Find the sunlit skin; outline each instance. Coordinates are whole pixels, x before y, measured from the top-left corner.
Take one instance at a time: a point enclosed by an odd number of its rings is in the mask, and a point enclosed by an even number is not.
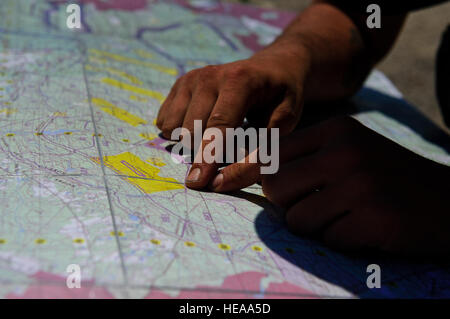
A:
[[[178,79],[159,111],[157,125],[168,139],[175,128],[184,127],[193,132],[193,120],[202,120],[205,128],[217,127],[224,131],[228,127],[241,126],[245,117],[256,127],[280,128],[283,138],[280,146],[281,166],[278,174],[261,176],[258,164],[233,164],[221,169],[219,164],[194,163],[185,184],[192,189],[208,188],[217,192],[233,191],[262,181],[263,190],[269,200],[287,209],[286,219],[289,229],[296,234],[318,236],[330,245],[345,250],[358,250],[368,247],[404,255],[446,255],[450,250],[450,202],[444,195],[450,176],[449,168],[420,157],[372,131],[350,118],[336,119],[308,129],[293,132],[299,122],[305,102],[328,101],[349,97],[357,91],[374,65],[386,55],[397,37],[406,18],[404,15],[384,17],[382,29],[367,29],[364,16],[347,13],[326,1],[315,1],[301,13],[271,45],[247,59],[227,64],[210,66],[192,71]],[[209,142],[203,140],[202,147]]]

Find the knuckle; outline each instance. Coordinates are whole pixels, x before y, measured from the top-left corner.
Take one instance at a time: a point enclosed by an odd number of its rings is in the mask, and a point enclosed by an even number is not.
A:
[[[217,67],[212,65],[208,65],[198,70],[198,71],[196,74],[198,80],[202,80],[204,81],[209,80],[215,76],[217,72]]]
[[[180,91],[187,90],[191,90],[193,84],[195,79],[195,70],[193,70],[180,77],[176,82],[173,88],[174,91],[172,92],[174,97],[180,93]]]
[[[189,92],[185,92],[184,94],[180,94],[171,104],[169,110],[169,112],[173,115],[180,115],[185,114],[188,108],[189,103],[191,99],[191,96]]]
[[[161,130],[164,137],[168,138],[170,137],[173,130],[174,129],[169,126],[165,124],[164,125]]]
[[[187,75],[186,74],[182,76],[177,79],[174,84],[169,94],[171,93],[175,94],[178,88],[182,83],[185,79]]]
[[[289,107],[285,107],[287,108],[280,109],[280,117],[284,118],[288,120],[293,120],[297,117],[298,111],[294,108],[291,106]]]
[[[292,107],[287,107],[276,111],[278,112],[276,112],[273,116],[273,121],[272,125],[275,127],[279,127],[282,135],[286,135],[286,134],[291,132],[295,127],[298,121],[299,117],[299,112]]]
[[[209,65],[195,71],[194,77],[192,79],[192,80],[195,85],[197,89],[204,90],[209,90],[213,88],[216,79],[218,74],[219,66],[213,65]]]
[[[190,140],[192,147],[194,144],[194,130],[193,125],[191,125],[183,124],[182,127],[187,130],[186,134],[189,138],[189,142]],[[190,133],[187,133],[188,132]],[[187,143],[187,140],[186,141]]]
[[[171,138],[172,132],[179,127],[179,123],[178,123],[175,121],[165,121],[162,126],[161,130],[163,134],[163,136],[167,138]]]
[[[199,69],[195,69],[188,72],[184,75],[178,79],[179,83],[178,86],[183,86],[185,85],[194,83],[198,77],[199,71]]]
[[[264,194],[268,200],[276,204],[280,204],[280,200],[275,175],[263,175],[262,178],[262,189]]]
[[[220,112],[215,112],[211,114],[208,120],[208,127],[221,127],[230,126],[231,122],[229,116],[224,113]]]
[[[200,74],[204,77],[208,78],[216,76],[217,72],[218,72],[219,66],[215,65],[208,65],[200,69]]]
[[[227,68],[224,74],[225,78],[225,80],[233,82],[239,81],[239,82],[247,80],[251,72],[250,71],[248,67],[243,65],[238,64],[238,65],[231,66]]]
[[[163,120],[161,116],[162,115],[158,115],[157,119],[156,124],[157,127],[162,130]]]
[[[242,180],[247,177],[246,176],[244,169],[244,166],[241,164],[236,164],[235,166],[234,164],[234,170],[232,171],[231,178],[234,180],[238,180],[236,181]]]
[[[165,132],[169,132],[169,133],[178,126],[177,125],[174,121],[165,121],[162,127],[162,131]]]

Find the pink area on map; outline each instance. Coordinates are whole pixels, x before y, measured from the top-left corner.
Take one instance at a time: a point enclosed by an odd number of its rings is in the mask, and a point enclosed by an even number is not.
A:
[[[146,143],[145,146],[156,149],[162,151],[170,153],[171,156],[181,163],[185,163],[185,159],[181,155],[169,152],[162,144],[166,143],[169,141],[168,140],[158,137]]]
[[[81,3],[93,3],[98,10],[114,10],[135,11],[140,10],[146,8],[147,4],[147,0],[80,0]]]
[[[239,39],[242,43],[243,44],[249,49],[256,52],[264,48],[266,46],[260,44],[258,39],[259,39],[258,35],[254,33],[253,33],[249,35],[244,35],[234,34],[235,37]]]
[[[94,281],[90,280],[81,282],[81,288],[73,288],[71,289],[66,286],[66,278],[55,274],[39,271],[31,276],[29,276],[37,281],[32,283],[25,289],[23,293],[15,294],[17,293],[10,293],[5,297],[8,299],[65,299],[69,298],[82,299],[94,298],[105,299],[110,299],[115,297],[104,287],[94,287]]]
[[[281,299],[290,299],[299,298],[296,296],[294,294],[306,299],[317,297],[316,295],[309,291],[300,287],[287,282],[280,283],[270,283],[266,291],[272,293],[268,298]],[[282,293],[283,295],[279,294],[276,293]],[[285,296],[284,294],[289,294]]]
[[[200,6],[202,5],[193,5],[189,0],[175,0],[175,2],[184,7],[188,8],[197,13],[213,13],[230,15],[238,18],[245,16],[262,21],[270,25],[282,28],[286,27],[288,23],[292,20],[295,14],[290,12],[270,9],[260,8],[252,6],[232,3],[223,3],[219,2],[212,5]],[[274,14],[276,17],[268,19],[263,17],[269,13]]]
[[[144,298],[153,299],[171,298],[184,299],[192,299],[196,298],[200,299],[223,298],[244,299],[261,297],[263,295],[258,293],[260,290],[260,282],[267,275],[260,272],[250,271],[226,277],[221,286],[217,287],[201,285],[191,290],[183,290],[176,296],[171,296],[156,289],[154,289]],[[283,283],[271,283],[268,288],[264,293],[264,297],[269,298],[296,298],[304,296],[311,298],[316,295],[307,290],[283,281]],[[271,293],[295,294],[299,296],[287,295],[275,295]],[[256,294],[251,294],[238,291],[252,291]],[[223,292],[216,290],[224,290]]]

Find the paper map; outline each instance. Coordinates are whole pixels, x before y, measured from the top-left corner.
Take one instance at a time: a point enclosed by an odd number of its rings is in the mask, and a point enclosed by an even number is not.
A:
[[[253,51],[271,42],[293,15],[288,13],[208,1],[78,0],[82,13],[82,30],[74,31],[66,27],[66,1],[2,0],[0,7],[0,296],[5,298],[306,298],[377,297],[450,297],[450,275],[448,266],[349,257],[335,252],[312,240],[296,237],[288,232],[257,186],[229,195],[188,190],[183,184],[189,165],[174,162],[154,123],[159,107],[176,79],[191,69],[246,58]],[[362,122],[444,163],[450,163],[447,153],[440,147],[433,145],[398,122],[375,112],[368,111],[359,117]],[[382,289],[367,289],[367,264],[379,263],[382,268]],[[81,268],[81,288],[69,289],[66,285],[67,267],[74,264]],[[368,80],[368,86],[392,96],[392,85],[377,72]],[[363,90],[354,100],[371,110]]]

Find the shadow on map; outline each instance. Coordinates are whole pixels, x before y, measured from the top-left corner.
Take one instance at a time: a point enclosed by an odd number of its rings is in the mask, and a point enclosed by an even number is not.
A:
[[[358,107],[358,112],[362,112],[377,111],[403,124],[427,141],[440,146],[448,154],[450,154],[450,136],[430,120],[422,113],[417,109],[404,100],[402,99],[392,97],[375,90],[367,88],[364,88],[355,96],[354,101]]]
[[[450,267],[431,263],[406,260],[393,257],[367,253],[363,256],[348,255],[333,250],[312,239],[302,238],[291,234],[286,228],[282,218],[272,211],[262,210],[258,215],[255,221],[255,229],[262,242],[294,268],[294,276],[297,267],[327,282],[343,288],[361,298],[437,298],[450,297]],[[369,289],[366,284],[367,278],[370,274],[366,271],[368,264],[378,264],[381,268],[381,289]],[[293,272],[287,267],[282,267],[288,269],[287,272]],[[332,294],[324,297],[334,297]]]
[[[417,109],[406,101],[400,98],[396,98],[366,87],[364,87],[353,97],[351,101],[343,101],[317,105],[305,106],[299,128],[306,127],[336,116],[351,115],[376,111],[404,125],[428,142],[438,145],[448,154],[450,154],[450,136]]]

